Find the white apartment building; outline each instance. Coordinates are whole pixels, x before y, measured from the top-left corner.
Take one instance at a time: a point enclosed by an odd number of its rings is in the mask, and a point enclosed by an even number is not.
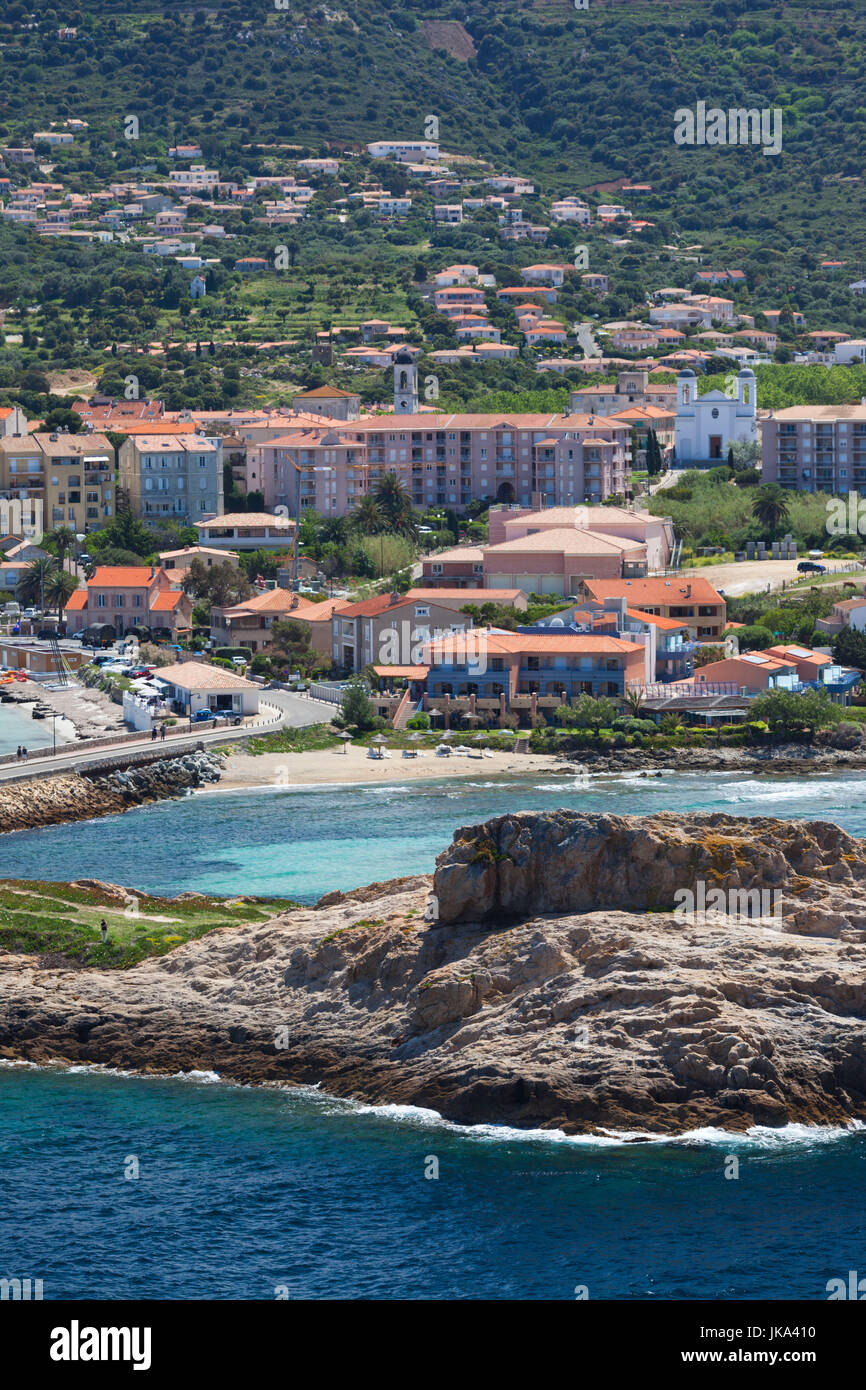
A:
[[[383,159],[392,158],[402,162],[419,162],[438,161],[440,157],[440,148],[438,142],[428,141],[392,141],[384,140],[369,143],[366,148],[371,157]]]

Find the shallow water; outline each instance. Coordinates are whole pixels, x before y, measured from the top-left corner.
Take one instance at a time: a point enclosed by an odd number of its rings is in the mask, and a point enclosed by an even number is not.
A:
[[[226,895],[242,893],[287,896],[307,903],[323,893],[411,873],[432,871],[436,855],[450,843],[455,828],[512,811],[563,807],[616,814],[703,810],[753,816],[763,815],[832,820],[856,835],[866,835],[866,771],[813,778],[671,773],[644,779],[635,774],[586,780],[551,776],[422,782],[388,785],[268,788],[230,792],[209,791],[106,818],[0,837],[0,872],[3,876],[63,880],[92,876],[169,895],[188,889]]]

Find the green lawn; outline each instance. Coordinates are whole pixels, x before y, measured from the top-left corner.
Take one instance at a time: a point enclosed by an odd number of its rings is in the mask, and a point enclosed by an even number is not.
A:
[[[287,899],[222,899],[203,896],[180,901],[131,890],[126,904],[99,890],[77,888],[62,884],[21,880],[0,880],[0,950],[53,957],[84,966],[103,968],[125,968],[151,956],[163,955],[181,943],[197,938],[219,927],[248,925],[261,922],[296,905]],[[103,918],[108,926],[108,941],[102,944],[100,926]]]

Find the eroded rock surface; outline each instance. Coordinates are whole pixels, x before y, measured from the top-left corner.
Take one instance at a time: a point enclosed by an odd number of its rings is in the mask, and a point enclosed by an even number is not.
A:
[[[432,879],[415,877],[328,898],[328,906],[296,910],[260,925],[219,930],[123,972],[42,969],[33,957],[0,955],[0,1053],[44,1062],[54,1058],[165,1072],[216,1069],[226,1080],[316,1083],[339,1095],[432,1107],[455,1121],[560,1127],[572,1133],[607,1128],[672,1133],[708,1124],[741,1130],[753,1124],[834,1123],[866,1118],[866,867],[861,845],[833,826],[714,816],[637,818],[524,813],[458,831]],[[769,921],[711,913],[695,919],[672,914],[663,898],[700,875],[746,886],[757,877],[782,892],[787,912]],[[446,920],[428,921],[433,887]],[[492,863],[472,847],[490,842]]]

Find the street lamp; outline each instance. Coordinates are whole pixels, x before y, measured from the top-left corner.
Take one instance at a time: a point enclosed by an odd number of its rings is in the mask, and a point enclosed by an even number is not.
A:
[[[75,566],[76,574],[79,567],[79,559],[81,552],[81,548],[85,541],[86,537],[85,533],[76,533],[75,537],[77,544],[77,548],[75,560]]]

